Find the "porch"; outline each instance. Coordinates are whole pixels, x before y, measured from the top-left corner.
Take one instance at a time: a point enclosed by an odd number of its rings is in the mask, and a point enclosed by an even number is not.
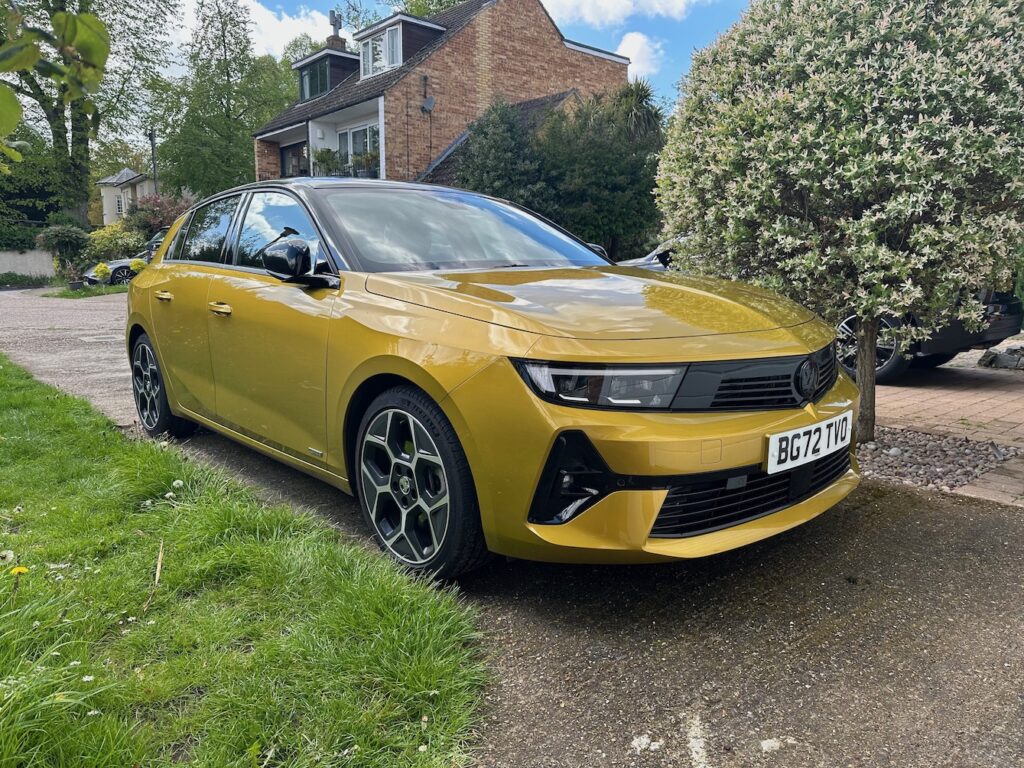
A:
[[[367,178],[385,178],[385,170],[383,118],[383,98],[379,97],[307,121],[259,136],[256,140],[256,172],[258,180],[304,176],[333,176]]]

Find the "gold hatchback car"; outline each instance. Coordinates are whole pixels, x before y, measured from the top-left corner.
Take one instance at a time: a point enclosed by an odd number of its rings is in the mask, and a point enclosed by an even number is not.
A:
[[[738,283],[613,265],[600,251],[525,209],[478,194],[426,185],[334,179],[299,179],[250,185],[221,193],[195,206],[176,222],[150,266],[131,282],[126,336],[139,419],[149,434],[187,435],[198,423],[354,494],[378,543],[393,557],[412,568],[450,577],[480,564],[489,553],[560,562],[634,563],[710,555],[779,533],[819,515],[848,494],[859,481],[852,447],[858,391],[836,363],[834,331],[810,312],[771,293]]]

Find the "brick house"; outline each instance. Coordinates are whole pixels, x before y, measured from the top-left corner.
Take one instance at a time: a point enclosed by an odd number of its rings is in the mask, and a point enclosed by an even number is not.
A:
[[[356,50],[349,50],[340,36],[329,36],[326,47],[297,62],[300,99],[254,133],[256,176],[259,180],[300,175],[352,175],[407,180],[419,178],[457,144],[469,124],[499,98],[515,104],[561,98],[570,91],[582,97],[619,88],[627,82],[628,58],[564,38],[539,0],[469,0],[426,19],[398,13],[355,34]]]

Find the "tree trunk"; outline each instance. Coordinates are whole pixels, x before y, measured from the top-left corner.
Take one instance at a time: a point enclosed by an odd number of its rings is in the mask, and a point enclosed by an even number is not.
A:
[[[875,400],[876,348],[880,321],[876,318],[859,318],[857,324],[857,361],[856,380],[860,390],[860,407],[858,421],[858,440],[861,444],[875,440]]]

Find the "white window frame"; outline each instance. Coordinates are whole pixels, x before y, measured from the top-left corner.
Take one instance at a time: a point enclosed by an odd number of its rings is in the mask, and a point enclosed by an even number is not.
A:
[[[388,27],[376,34],[361,41],[360,46],[360,65],[361,79],[371,77],[399,66],[402,64],[402,24],[397,24]],[[374,42],[379,42],[381,47],[383,66],[374,71],[372,55]],[[393,49],[389,43],[392,39],[395,44]]]
[[[346,137],[347,150],[346,148],[347,165],[351,165],[353,160],[352,147],[352,133],[359,130],[367,129],[367,142],[369,145],[369,133],[368,129],[372,127],[377,128],[377,148],[369,151],[376,151],[380,156],[380,124],[376,119],[363,122],[357,123],[340,128],[336,131],[338,139],[338,151],[340,151],[340,139],[343,133]]]

